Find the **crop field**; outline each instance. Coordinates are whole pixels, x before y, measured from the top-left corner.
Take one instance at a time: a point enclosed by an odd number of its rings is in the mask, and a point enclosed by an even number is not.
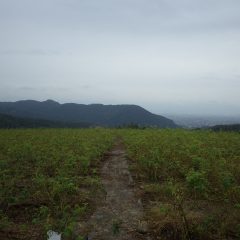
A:
[[[60,129],[58,130],[1,130],[0,133],[0,228],[0,239],[45,239],[46,232],[51,229],[63,232],[63,236],[70,239],[73,231],[74,225],[79,218],[83,217],[91,211],[92,203],[96,190],[99,186],[98,167],[101,156],[111,147],[113,139],[111,131],[98,129],[92,130],[74,130]]]
[[[130,171],[135,182],[136,190],[141,195],[144,211],[144,218],[148,224],[148,231],[153,239],[240,239],[240,134],[231,132],[194,131],[177,129],[172,130],[168,129],[159,130],[155,129],[97,129],[58,129],[0,130],[0,239],[46,239],[46,231],[53,230],[62,233],[63,239],[84,239],[73,237],[78,222],[89,218],[95,208],[98,191],[102,190],[101,176],[100,172],[105,153],[112,148],[116,139],[124,146],[129,164]]]
[[[217,133],[205,131],[165,130],[127,130],[123,134],[128,154],[132,163],[132,170],[133,174],[142,187],[144,196],[143,199],[146,211],[146,217],[150,224],[151,230],[156,239],[177,239],[240,239],[240,133]]]

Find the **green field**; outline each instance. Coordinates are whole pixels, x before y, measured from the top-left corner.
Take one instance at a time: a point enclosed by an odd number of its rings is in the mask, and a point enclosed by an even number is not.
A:
[[[162,236],[168,239],[178,239],[179,234],[184,239],[240,239],[240,133],[226,133],[222,132],[218,133],[203,131],[169,130],[130,130],[123,133],[129,157],[132,159],[132,171],[143,187],[146,211],[146,216],[151,223],[150,225],[155,236]]]
[[[5,239],[8,235],[10,239],[43,239],[46,234],[47,230],[52,229],[63,232],[65,237],[70,238],[75,224],[78,219],[85,216],[91,209],[91,203],[97,188],[99,188],[98,167],[102,154],[112,147],[113,135],[109,130],[94,129],[96,130],[62,130],[0,130],[0,204],[1,208],[0,217],[0,239]]]
[[[123,129],[119,130],[101,129],[87,129],[83,130],[65,129],[34,129],[32,130],[0,130],[0,239],[45,239],[46,232],[51,229],[63,233],[64,239],[72,239],[75,224],[81,219],[87,218],[94,209],[94,200],[101,185],[99,172],[104,155],[112,146],[116,138],[121,139],[125,146],[129,159],[131,172],[137,185],[141,190],[146,219],[150,224],[150,231],[155,240],[160,237],[160,239],[240,239],[240,133],[223,132],[176,130],[163,130],[149,129],[141,130]]]

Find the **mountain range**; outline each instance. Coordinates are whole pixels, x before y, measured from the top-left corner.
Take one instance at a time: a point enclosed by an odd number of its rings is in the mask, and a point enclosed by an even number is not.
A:
[[[92,104],[88,105],[82,104],[69,103],[61,104],[52,100],[43,101],[43,102],[32,100],[22,100],[24,101],[10,102],[0,102],[0,113],[5,115],[5,120],[7,115],[23,119],[32,119],[41,121],[42,124],[59,126],[63,125],[69,127],[66,125],[70,123],[69,128],[74,123],[74,127],[81,126],[85,127],[90,126],[94,126],[115,127],[135,124],[139,126],[151,126],[163,128],[174,128],[179,127],[171,120],[162,116],[154,114],[137,105],[114,105]],[[42,122],[43,120],[52,121],[51,122]],[[31,124],[35,125],[32,121]]]

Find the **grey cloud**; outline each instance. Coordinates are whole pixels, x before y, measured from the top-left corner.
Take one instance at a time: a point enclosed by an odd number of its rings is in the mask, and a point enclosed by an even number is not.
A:
[[[30,98],[42,100],[50,98],[64,102],[69,101],[83,103],[99,102],[106,103],[131,103],[140,104],[159,113],[163,112],[173,113],[177,111],[194,112],[239,112],[240,70],[240,0],[204,0],[200,1],[184,0],[80,0],[44,0],[40,1],[24,0],[0,0],[0,29],[1,33],[0,46],[0,100],[14,100]]]
[[[23,91],[33,91],[36,89],[32,87],[19,87],[18,90]]]
[[[60,55],[60,51],[48,50],[37,49],[25,50],[16,50],[12,49],[10,50],[4,50],[0,51],[0,55],[22,55],[39,56],[45,56]]]

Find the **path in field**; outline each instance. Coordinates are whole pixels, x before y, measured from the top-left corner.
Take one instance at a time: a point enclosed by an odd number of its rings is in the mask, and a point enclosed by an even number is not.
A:
[[[136,197],[136,192],[131,174],[130,175],[128,160],[127,161],[125,150],[122,144],[118,142],[109,153],[101,170],[102,183],[106,193],[105,199],[100,203],[95,212],[91,217],[87,225],[90,230],[88,237],[89,240],[127,240],[150,239],[146,233],[147,229],[146,222],[143,221],[143,209],[141,200]]]

